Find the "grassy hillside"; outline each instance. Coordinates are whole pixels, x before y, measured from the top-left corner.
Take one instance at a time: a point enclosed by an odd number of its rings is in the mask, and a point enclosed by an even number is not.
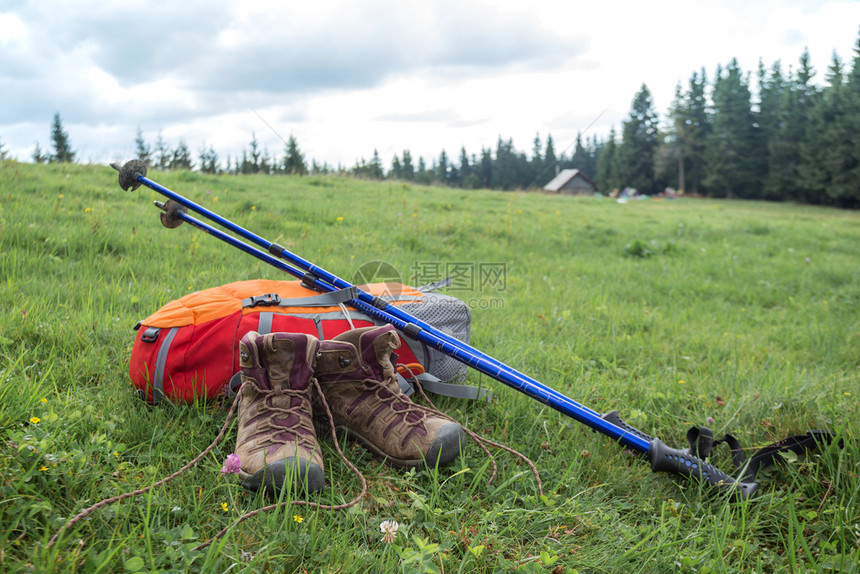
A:
[[[0,163],[0,473],[0,561],[5,571],[301,571],[344,572],[367,571],[743,572],[794,571],[856,572],[860,565],[860,450],[856,445],[860,379],[860,213],[793,205],[689,199],[618,204],[604,199],[445,189],[334,178],[236,177],[151,172],[149,177],[349,281],[365,261],[390,262],[409,283],[423,283],[454,272],[456,282],[449,291],[473,308],[472,345],[602,413],[617,408],[628,422],[678,448],[692,424],[708,424],[718,436],[729,431],[751,448],[815,427],[835,431],[846,443],[764,473],[756,501],[734,505],[694,484],[672,480],[587,428],[488,378],[470,371],[469,382],[491,387],[497,399],[490,405],[442,399],[437,405],[479,433],[512,446],[534,460],[543,480],[543,499],[528,468],[508,454],[498,454],[499,476],[490,484],[487,457],[474,445],[448,469],[405,473],[377,464],[359,447],[345,449],[368,479],[370,494],[359,507],[341,513],[295,507],[254,517],[202,552],[191,549],[263,502],[220,474],[222,460],[234,449],[234,432],[192,471],[154,492],[98,510],[49,549],[46,542],[66,520],[98,500],[149,485],[183,466],[212,441],[226,417],[223,404],[147,407],[131,396],[127,371],[134,324],[167,302],[192,291],[249,278],[284,278],[282,273],[189,227],[165,230],[151,201],[162,197],[145,188],[123,193],[109,167]],[[330,438],[322,439],[330,481],[321,503],[350,501],[361,484],[337,458]],[[393,545],[381,542],[379,523],[394,519],[402,526]],[[728,469],[728,456],[722,451],[715,461]]]

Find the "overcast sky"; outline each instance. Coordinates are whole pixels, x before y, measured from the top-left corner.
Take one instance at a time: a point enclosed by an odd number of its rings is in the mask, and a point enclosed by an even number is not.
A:
[[[712,79],[717,66],[737,57],[743,70],[755,72],[759,59],[794,67],[807,46],[821,84],[834,51],[850,67],[860,27],[860,1],[765,0],[574,1],[570,0],[360,0],[266,1],[246,0],[118,1],[0,0],[0,142],[13,157],[29,162],[36,140],[45,151],[51,148],[50,123],[58,111],[80,161],[99,163],[132,158],[138,127],[151,145],[160,133],[171,148],[183,137],[195,158],[204,145],[214,147],[222,160],[239,157],[254,135],[272,156],[282,157],[285,139],[294,134],[307,159],[348,167],[378,151],[387,169],[393,155],[407,149],[430,162],[443,148],[455,159],[464,145],[470,154],[495,145],[498,137],[513,138],[516,149],[530,152],[535,134],[552,135],[558,152],[571,145],[578,131],[605,137],[613,125],[619,128],[643,82],[653,93],[657,112],[665,114],[677,84],[703,68]]]

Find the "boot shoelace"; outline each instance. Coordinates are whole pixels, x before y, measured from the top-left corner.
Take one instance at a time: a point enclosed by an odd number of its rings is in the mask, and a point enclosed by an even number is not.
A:
[[[544,496],[541,479],[536,466],[527,456],[512,448],[488,439],[474,432],[461,424],[461,426],[466,434],[475,441],[484,452],[490,460],[493,469],[487,484],[492,484],[497,474],[498,469],[497,464],[495,459],[487,447],[489,446],[503,450],[517,457],[527,464],[531,470],[535,478],[540,496]],[[425,392],[420,382],[408,365],[397,364],[397,367],[403,376],[412,382],[415,387],[429,406],[421,407],[432,413],[450,420],[450,418],[437,409]]]
[[[392,392],[386,384],[374,379],[369,378],[362,381],[367,390],[349,406],[348,412],[352,412],[359,404],[372,397],[376,398],[381,404],[373,411],[367,422],[371,422],[380,414],[389,409],[395,413],[394,419],[382,432],[383,439],[398,426],[405,425],[411,428],[401,441],[401,447],[405,446],[413,434],[427,435],[424,423],[429,413],[438,414],[408,400],[404,401],[401,396]],[[392,384],[391,379],[387,383]],[[447,415],[442,417],[448,419]],[[393,384],[397,384],[395,380]]]
[[[271,413],[266,415],[267,419],[266,430],[278,431],[274,433],[265,433],[259,448],[267,447],[276,444],[286,444],[292,442],[297,442],[298,446],[312,452],[315,450],[315,444],[311,437],[314,433],[311,418],[303,415],[301,402],[293,406],[292,398],[296,398],[302,401],[306,400],[307,391],[284,388],[276,390],[263,389],[258,386],[253,378],[245,379],[244,384],[249,384],[265,402],[267,408]],[[289,407],[274,406],[274,399],[280,397],[289,397]],[[296,416],[298,430],[278,421],[286,419],[292,416]]]
[[[282,501],[245,513],[208,540],[195,547],[195,551],[203,549],[222,537],[230,530],[253,516],[290,505],[329,510],[343,510],[359,503],[367,495],[367,483],[363,474],[346,458],[341,449],[337,437],[333,415],[317,380],[312,377],[310,381],[326,412],[329,428],[337,453],[341,459],[360,480],[362,487],[360,493],[352,500],[340,505],[327,505],[305,500]],[[241,396],[238,392],[231,404],[224,422],[216,438],[198,456],[174,473],[147,487],[105,499],[81,511],[63,524],[49,541],[47,546],[51,547],[64,532],[96,510],[125,499],[144,494],[175,479],[197,464],[210,453],[226,434]],[[520,458],[530,467],[537,483],[539,494],[543,496],[542,482],[536,467],[528,457],[511,448],[482,437],[464,426],[463,431],[478,444],[492,462],[493,471],[487,484],[491,484],[497,474],[497,463],[486,446],[490,446],[504,450]],[[450,419],[435,408],[411,370],[407,366],[405,370],[424,399],[430,406],[420,407],[439,416]]]
[[[364,476],[345,456],[340,447],[331,411],[316,379],[312,377],[310,381],[328,416],[330,432],[338,455],[353,473],[357,475],[362,485],[360,493],[352,500],[340,505],[327,505],[305,500],[282,501],[245,513],[211,538],[195,547],[194,551],[201,550],[222,537],[232,528],[258,514],[291,505],[302,506],[324,510],[343,510],[359,503],[367,495],[367,483]],[[161,486],[183,474],[198,463],[211,452],[224,436],[230,426],[232,417],[242,394],[237,393],[232,402],[223,425],[215,439],[196,457],[182,468],[170,475],[147,487],[105,499],[83,510],[62,525],[49,541],[47,547],[51,547],[66,530],[96,510],[125,499],[141,495]]]
[[[424,431],[423,423],[429,413],[453,422],[453,419],[438,410],[427,395],[413,371],[412,365],[397,364],[396,367],[398,372],[413,383],[428,406],[416,404],[409,399],[404,400],[400,398],[403,394],[395,394],[390,389],[392,384],[399,387],[395,374],[385,381],[369,378],[362,381],[369,390],[353,403],[350,407],[350,411],[361,402],[374,395],[385,404],[390,404],[392,409],[404,415],[401,419],[393,421],[382,435],[385,436],[391,430],[401,423],[420,428]],[[512,448],[481,436],[461,424],[464,431],[484,452],[492,463],[492,472],[487,484],[492,484],[498,472],[498,466],[496,460],[487,447],[491,447],[503,450],[515,456],[528,465],[536,481],[539,493],[543,497],[542,481],[536,466],[527,456]],[[385,405],[381,405],[371,416],[369,420],[373,419],[378,413],[385,409]],[[418,418],[409,419],[409,413],[417,414]],[[401,444],[405,445],[412,432],[410,432]],[[394,405],[402,405],[399,409]]]

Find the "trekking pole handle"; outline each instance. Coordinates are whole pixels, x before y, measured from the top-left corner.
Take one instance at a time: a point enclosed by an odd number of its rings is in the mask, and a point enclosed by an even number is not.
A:
[[[650,443],[647,455],[653,472],[664,472],[704,481],[715,487],[732,489],[732,500],[747,500],[758,487],[756,482],[740,482],[710,464],[687,452],[669,447],[660,440],[655,438]]]

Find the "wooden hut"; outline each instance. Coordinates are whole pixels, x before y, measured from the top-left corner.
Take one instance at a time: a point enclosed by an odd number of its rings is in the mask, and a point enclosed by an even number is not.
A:
[[[592,195],[597,192],[598,188],[595,183],[586,176],[578,169],[566,169],[559,172],[543,189],[551,192],[579,195]]]

